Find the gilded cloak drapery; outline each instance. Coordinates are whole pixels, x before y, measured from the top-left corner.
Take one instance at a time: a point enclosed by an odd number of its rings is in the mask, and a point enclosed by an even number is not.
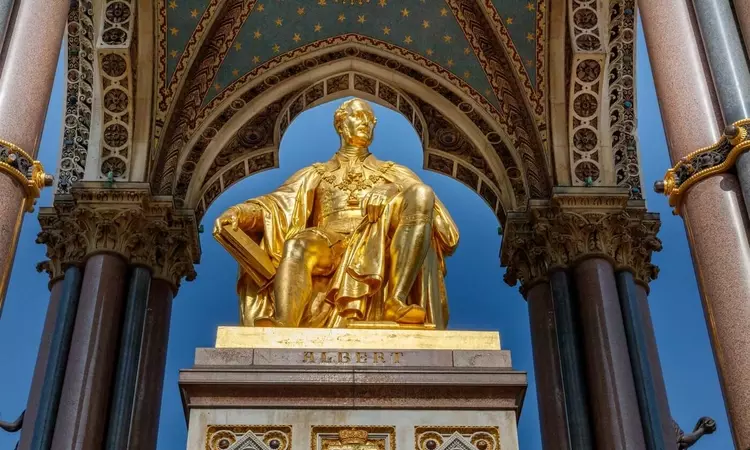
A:
[[[305,309],[300,327],[337,327],[346,325],[335,312],[345,307],[360,309],[368,321],[382,320],[383,308],[383,293],[387,291],[387,267],[389,256],[389,225],[393,210],[389,201],[378,221],[371,223],[365,220],[347,240],[337,268],[330,277],[315,277],[313,297]],[[267,253],[274,265],[278,267],[286,241],[306,229],[316,227],[310,222],[316,189],[324,174],[339,167],[335,158],[326,163],[318,164],[300,170],[274,192],[248,201],[259,206],[263,212],[263,235],[252,236]],[[435,324],[437,328],[444,328],[447,323],[447,302],[444,283],[445,269],[444,258],[452,254],[458,243],[458,229],[440,200],[435,200],[431,247],[411,291],[407,303],[420,305],[427,310],[427,323]],[[238,287],[242,325],[252,326],[257,318],[273,316],[273,283],[258,287],[241,268]],[[371,154],[364,161],[364,167],[380,172],[387,182],[397,183],[401,191],[410,185],[422,182],[412,171],[395,163],[379,161]]]

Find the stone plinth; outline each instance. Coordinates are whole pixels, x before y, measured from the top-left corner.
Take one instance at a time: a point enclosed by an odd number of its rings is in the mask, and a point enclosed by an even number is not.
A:
[[[180,373],[180,389],[189,423],[188,450],[436,450],[460,447],[464,450],[517,450],[518,446],[516,427],[527,385],[526,374],[512,369],[509,351],[500,350],[498,333],[481,333],[473,336],[486,338],[483,345],[469,338],[476,332],[452,332],[416,330],[393,330],[383,341],[391,345],[375,348],[370,345],[353,345],[358,341],[371,344],[374,330],[343,330],[333,332],[347,335],[346,344],[338,348],[320,347],[330,341],[307,340],[309,347],[298,347],[301,340],[319,335],[319,330],[283,329],[245,329],[243,344],[249,347],[197,349],[195,367]],[[446,351],[442,334],[459,348]],[[264,347],[252,348],[252,333]],[[431,333],[432,339],[414,338],[423,333]],[[225,329],[219,332],[218,345],[227,333]],[[296,338],[287,340],[292,330]]]

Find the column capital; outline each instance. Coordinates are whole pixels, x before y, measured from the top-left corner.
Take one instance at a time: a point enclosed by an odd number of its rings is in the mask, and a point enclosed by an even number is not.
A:
[[[619,188],[599,188],[557,187],[549,200],[531,200],[526,211],[510,213],[507,218],[501,252],[501,263],[507,270],[504,279],[510,285],[521,283],[521,291],[524,295],[536,283],[546,281],[549,269],[573,267],[578,261],[588,258],[597,257],[609,260],[617,270],[627,270],[633,273],[637,282],[647,287],[649,282],[658,276],[658,268],[651,263],[652,252],[661,250],[662,244],[656,236],[660,226],[659,214],[647,212],[643,200],[629,200],[628,190]]]
[[[176,290],[182,278],[192,281],[196,275],[193,265],[199,262],[201,252],[196,221],[193,210],[176,209],[170,196],[153,196],[148,183],[117,183],[114,187],[105,182],[85,182],[74,185],[69,194],[57,194],[52,207],[40,208],[39,218],[41,229],[36,242],[47,246],[47,260],[38,264],[36,269],[46,271],[52,279],[60,278],[66,266],[82,263],[90,255],[103,252],[120,254],[128,263],[150,267],[154,278],[167,280]]]

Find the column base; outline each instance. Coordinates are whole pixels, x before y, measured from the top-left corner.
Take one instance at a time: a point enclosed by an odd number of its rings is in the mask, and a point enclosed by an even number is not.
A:
[[[409,344],[378,349],[294,347],[284,348],[227,348],[197,349],[195,367],[180,373],[180,387],[189,424],[188,450],[221,450],[241,448],[252,440],[260,450],[308,449],[315,450],[347,450],[364,447],[374,450],[414,449],[436,450],[456,440],[472,450],[515,450],[519,448],[516,427],[527,385],[526,373],[512,370],[509,351],[499,350],[437,350],[409,348]],[[442,331],[432,331],[437,342]],[[364,338],[371,330],[359,330]],[[298,336],[309,330],[296,329]]]

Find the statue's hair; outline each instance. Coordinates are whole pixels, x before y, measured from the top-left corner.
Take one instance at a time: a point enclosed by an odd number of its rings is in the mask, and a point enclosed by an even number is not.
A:
[[[367,104],[364,100],[357,98],[353,98],[342,103],[340,107],[335,111],[334,116],[334,128],[338,131],[341,124],[345,117],[352,112],[352,107],[353,103],[358,102],[362,103]],[[370,115],[370,118],[373,122],[377,122],[373,112],[370,110],[366,112]]]

